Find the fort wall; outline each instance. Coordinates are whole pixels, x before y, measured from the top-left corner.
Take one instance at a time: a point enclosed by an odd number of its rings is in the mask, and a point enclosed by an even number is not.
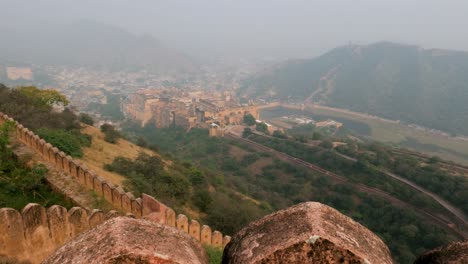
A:
[[[11,259],[21,262],[39,263],[55,250],[69,240],[84,232],[109,219],[121,215],[116,211],[112,211],[105,216],[102,211],[96,209],[89,212],[80,207],[74,207],[69,210],[61,206],[55,205],[47,209],[37,204],[31,203],[24,207],[21,212],[10,208],[0,208],[0,256],[7,256]]]
[[[87,189],[94,190],[97,194],[102,196],[117,210],[125,214],[130,214],[137,218],[146,218],[164,224],[175,227],[186,232],[204,244],[211,245],[218,247],[224,247],[230,240],[230,236],[224,236],[218,231],[212,231],[210,227],[203,225],[195,221],[190,221],[184,214],[178,214],[172,209],[151,196],[144,193],[141,198],[136,198],[133,194],[126,192],[121,188],[107,182],[93,171],[89,169],[83,164],[62,152],[52,145],[39,137],[27,128],[24,127],[10,117],[0,112],[0,125],[9,120],[14,126],[13,132],[17,139],[35,151],[58,170],[69,175]],[[88,228],[89,224],[89,218],[93,216],[93,227],[103,216],[86,215],[86,211],[81,211],[78,209],[71,209],[66,218],[74,223],[71,227],[69,222],[67,227],[72,233],[77,234]],[[38,235],[32,231],[30,239],[34,240],[37,245],[42,246],[46,249],[54,247],[59,242],[63,243],[65,237],[51,237],[51,235],[54,231],[42,231]],[[1,209],[9,211],[1,213],[8,215],[14,219],[19,218],[12,222],[17,224],[10,230],[15,230],[21,233],[24,227],[15,227],[21,226],[24,216],[16,214],[10,209]],[[40,209],[32,218],[41,223],[38,227],[31,228],[35,230],[40,227],[45,230],[45,221],[49,219]],[[8,241],[17,239],[17,234],[12,231],[11,236],[6,233],[0,232],[2,234],[6,234],[7,238],[3,235],[3,241]],[[190,223],[198,223],[198,228],[195,228],[196,224],[194,224],[190,233],[189,232]],[[47,242],[45,238],[47,234],[54,242]],[[70,212],[72,212],[73,220],[70,220]],[[53,209],[57,211],[63,212],[63,209]],[[7,222],[1,221],[2,224]]]

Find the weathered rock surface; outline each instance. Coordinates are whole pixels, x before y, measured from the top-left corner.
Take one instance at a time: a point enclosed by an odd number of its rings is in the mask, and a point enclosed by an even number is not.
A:
[[[443,264],[441,263],[448,264],[468,264],[468,240],[463,241],[455,242],[449,244],[429,251],[420,256],[413,264]]]
[[[331,207],[315,202],[307,202],[276,212],[256,221],[251,223],[236,234],[225,248],[223,256],[223,263],[240,263],[244,264],[255,263],[355,263],[388,264],[392,263],[389,250],[382,240],[369,230]]]
[[[163,225],[147,220],[122,217],[116,217],[82,234],[76,238],[68,242],[48,257],[43,263],[46,264],[59,264],[102,263],[106,264],[115,263],[163,264],[184,263],[208,263],[208,259],[205,251],[199,242],[189,236],[189,235],[179,231],[175,228]]]

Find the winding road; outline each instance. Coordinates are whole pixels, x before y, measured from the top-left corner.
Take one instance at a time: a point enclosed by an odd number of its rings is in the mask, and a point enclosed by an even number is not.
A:
[[[240,134],[232,130],[228,130],[224,136],[247,144],[248,144],[266,152],[273,154],[279,159],[301,165],[325,175],[333,179],[337,182],[350,184],[351,185],[362,192],[371,193],[380,197],[399,207],[409,208],[410,209],[424,217],[427,217],[436,222],[445,229],[451,231],[464,239],[468,239],[468,226],[465,215],[461,211],[433,193],[428,191],[416,184],[395,174],[379,169],[384,174],[406,184],[414,189],[423,193],[433,199],[448,211],[452,213],[457,220],[457,225],[443,217],[431,213],[425,210],[420,209],[406,202],[396,198],[390,194],[376,188],[372,188],[362,184],[351,182],[346,178],[324,169],[314,164],[310,163],[298,158],[293,157],[287,154],[268,147],[248,139],[243,138]],[[351,157],[338,153],[336,153],[342,157],[356,162],[357,160]]]
[[[390,172],[377,167],[375,167],[378,171],[388,176],[408,185],[409,186],[425,194],[433,199],[443,207],[450,212],[466,225],[468,225],[468,221],[467,218],[462,211],[452,205],[439,196],[410,181],[400,176]],[[348,156],[337,152],[334,152],[338,155],[342,157],[352,161],[357,162],[357,159]]]

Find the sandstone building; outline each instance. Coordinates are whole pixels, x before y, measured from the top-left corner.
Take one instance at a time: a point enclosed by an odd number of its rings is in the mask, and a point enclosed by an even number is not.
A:
[[[243,119],[246,114],[250,114],[257,119],[259,118],[259,113],[256,106],[252,105],[241,105],[230,95],[226,93],[220,93],[206,94],[202,92],[188,92],[176,89],[152,90],[144,89],[128,96],[122,104],[122,108],[124,115],[128,118],[138,121],[143,126],[149,123],[155,123],[155,126],[161,128],[173,125],[182,127],[188,130],[194,127],[213,128],[212,124],[216,124],[218,129],[230,124],[241,124]]]

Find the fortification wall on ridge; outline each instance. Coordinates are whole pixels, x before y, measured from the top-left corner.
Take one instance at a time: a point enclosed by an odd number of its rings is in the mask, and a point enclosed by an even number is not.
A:
[[[28,261],[32,263],[39,263],[55,250],[69,240],[103,222],[106,220],[121,215],[116,210],[105,214],[100,210],[93,210],[89,212],[80,207],[74,207],[69,210],[61,206],[57,205],[52,206],[47,209],[38,204],[30,203],[24,207],[21,212],[11,208],[0,208],[0,256],[7,256],[11,259],[19,261]]]
[[[160,202],[150,195],[142,194],[142,198],[136,198],[133,194],[126,192],[121,188],[107,182],[93,171],[89,169],[83,164],[62,152],[52,145],[39,137],[7,115],[0,112],[0,125],[8,121],[12,122],[14,126],[14,134],[20,141],[35,151],[58,170],[74,177],[71,177],[86,188],[94,191],[99,195],[103,196],[116,210],[133,215],[137,218],[146,218],[164,224],[175,227],[193,236],[203,244],[210,245],[217,247],[224,247],[230,240],[230,236],[223,236],[221,232],[212,229],[208,226],[199,224],[199,228],[193,230],[189,233],[189,219],[183,214],[177,214],[174,210]]]

